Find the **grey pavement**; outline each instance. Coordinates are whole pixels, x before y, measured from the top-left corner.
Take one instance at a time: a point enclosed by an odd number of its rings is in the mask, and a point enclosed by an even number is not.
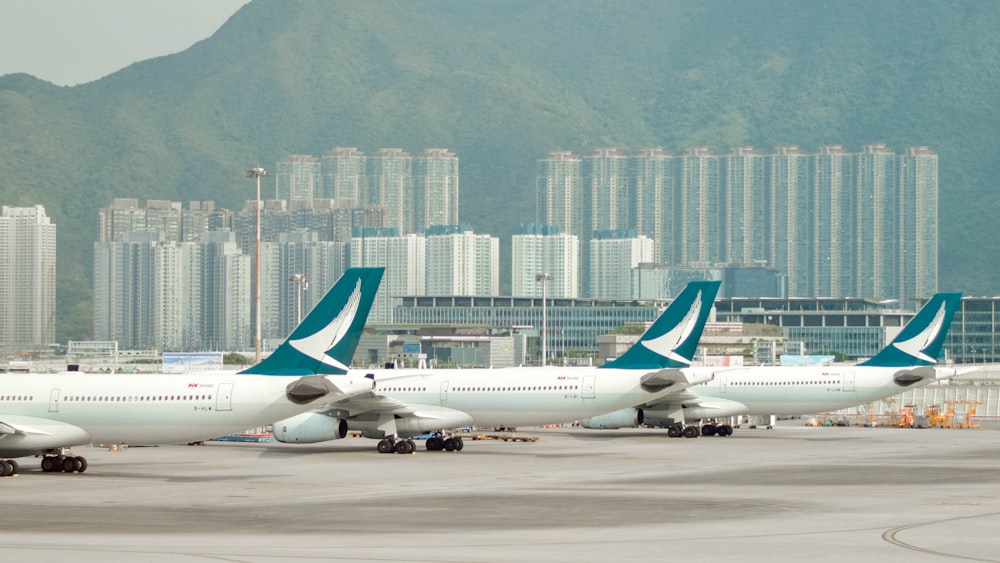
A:
[[[43,561],[222,561],[271,562],[302,561],[435,561],[460,562],[531,561],[1000,561],[1000,432],[996,429],[913,429],[805,426],[790,420],[771,430],[739,429],[729,438],[668,439],[662,430],[521,429],[517,436],[539,436],[539,442],[470,441],[461,453],[377,454],[374,440],[351,438],[312,446],[210,442],[204,446],[133,447],[117,453],[98,447],[76,448],[91,464],[86,474],[43,474],[31,458],[21,458],[22,475],[0,479],[3,514],[0,540],[6,560]]]

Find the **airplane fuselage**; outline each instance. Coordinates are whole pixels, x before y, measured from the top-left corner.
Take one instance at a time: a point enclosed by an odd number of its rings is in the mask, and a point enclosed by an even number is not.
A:
[[[744,368],[690,368],[695,371],[711,369],[715,375],[714,380],[689,388],[705,399],[716,398],[739,402],[747,406],[749,415],[799,415],[833,411],[879,400],[928,383],[930,378],[904,387],[895,382],[894,375],[907,368],[863,366],[785,366],[763,367],[756,366]]]
[[[53,437],[53,447],[90,443],[153,444],[177,443],[207,439],[263,425],[299,413],[309,408],[292,402],[286,396],[286,387],[299,378],[288,377],[209,373],[176,375],[170,374],[103,375],[71,372],[56,374],[0,374],[0,425],[6,423],[29,431],[0,433],[0,457],[32,454],[48,435]]]
[[[550,366],[485,369],[410,370],[400,369],[364,371],[375,375],[375,392],[407,404],[418,410],[420,405],[449,408],[469,414],[477,426],[524,426],[570,422],[590,416],[636,405],[668,394],[673,390],[645,391],[640,384],[640,377],[655,370],[617,369],[599,369],[580,367],[563,368]]]

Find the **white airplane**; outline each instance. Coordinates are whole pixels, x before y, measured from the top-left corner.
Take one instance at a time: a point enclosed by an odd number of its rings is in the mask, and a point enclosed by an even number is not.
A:
[[[882,399],[898,394],[911,387],[921,386],[956,375],[955,370],[935,366],[953,316],[960,303],[961,293],[939,293],[926,303],[889,345],[873,358],[853,366],[778,366],[731,368],[693,368],[694,372],[707,369],[716,375],[712,381],[699,384],[666,398],[640,403],[636,406],[579,421],[583,427],[604,429],[631,427],[643,423],[667,428],[669,437],[698,437],[698,422],[703,421],[700,434],[726,436],[732,434],[732,426],[718,420],[739,415],[801,415],[833,411]]]
[[[325,354],[326,349],[354,351],[383,274],[383,268],[358,268],[348,270],[283,344],[259,364],[238,374],[211,372],[179,374],[86,374],[78,372],[0,375],[0,457],[41,456],[42,471],[85,472],[87,459],[68,453],[71,446],[93,443],[134,444],[148,445],[199,441],[237,432],[312,409],[334,397],[370,392],[372,383],[366,378],[341,375],[334,381],[317,374],[347,374],[346,367]],[[19,473],[17,461],[0,459],[0,476]]]
[[[535,425],[568,422],[638,404],[670,398],[693,384],[709,381],[713,374],[703,371],[697,375],[687,370],[719,287],[719,282],[693,282],[678,296],[632,348],[618,360],[597,368],[579,367],[523,367],[492,369],[407,370],[397,369],[362,372],[376,383],[368,395],[339,398],[320,409],[273,423],[274,435],[278,441],[293,443],[313,443],[342,438],[352,429],[378,441],[378,452],[410,453],[416,448],[410,437],[435,432],[425,443],[429,450],[462,450],[461,437],[438,435],[445,430],[477,425],[485,427]]]

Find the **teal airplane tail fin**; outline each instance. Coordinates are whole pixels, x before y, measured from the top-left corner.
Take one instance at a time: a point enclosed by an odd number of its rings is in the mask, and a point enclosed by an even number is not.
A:
[[[606,368],[631,369],[654,369],[686,367],[690,365],[721,282],[717,281],[692,281],[658,318],[639,340],[620,357],[599,367]]]
[[[352,268],[347,270],[337,282],[283,343],[261,362],[240,373],[274,375],[310,375],[341,374],[346,373],[357,346],[384,272],[384,268]]]
[[[926,366],[935,364],[940,353],[952,319],[960,303],[961,293],[956,292],[936,293],[907,324],[890,344],[875,356],[859,364],[865,366],[895,367]]]

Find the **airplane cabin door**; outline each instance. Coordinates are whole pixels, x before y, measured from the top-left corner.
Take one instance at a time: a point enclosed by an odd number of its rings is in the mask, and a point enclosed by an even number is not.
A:
[[[584,376],[582,384],[582,395],[581,395],[583,399],[591,399],[595,398],[595,394],[596,376],[591,375],[589,376]]]
[[[232,395],[234,384],[232,383],[221,383],[218,388],[216,411],[232,411]]]
[[[726,393],[727,391],[727,379],[728,379],[727,375],[722,375],[718,376],[720,388],[720,392],[722,393]]]
[[[60,388],[52,388],[50,395],[49,412],[59,412]]]
[[[843,383],[842,388],[844,392],[855,392],[855,372],[845,372],[843,376]]]
[[[440,401],[443,405],[447,401],[448,395],[449,381],[442,381],[440,391]]]

